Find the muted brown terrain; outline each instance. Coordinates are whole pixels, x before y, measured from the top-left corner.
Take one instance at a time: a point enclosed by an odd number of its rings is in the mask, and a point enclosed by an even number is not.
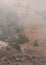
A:
[[[2,50],[4,51],[0,50],[0,65],[46,65],[46,56],[38,56],[40,55],[37,56],[26,53],[22,53],[21,51],[21,53],[13,49],[14,50],[8,50],[10,51]],[[36,51],[36,53],[37,53],[37,52]]]
[[[28,39],[31,40],[27,43],[22,45],[21,46],[28,50],[30,50],[34,52],[33,54],[38,55],[39,54],[45,56],[46,56],[46,29],[44,28],[36,28],[38,27],[34,28],[36,27],[32,28],[28,27],[30,28],[26,28],[24,33],[25,33],[27,37],[28,35]],[[36,39],[37,41],[39,46],[37,47],[33,46]],[[32,53],[32,52],[31,51],[31,53]]]
[[[46,65],[46,1],[45,0],[0,0],[0,65]],[[22,33],[22,35],[25,34],[25,37],[24,38],[22,38],[23,36],[21,37],[21,35],[20,35]],[[23,25],[22,28],[21,28],[21,24],[24,25],[24,31],[23,31]],[[26,42],[25,43],[22,42],[23,39],[26,40]],[[20,34],[18,34],[18,29]],[[28,42],[27,42],[27,38],[28,38]],[[20,35],[20,38],[19,38],[19,35]],[[17,49],[16,49],[16,46],[17,46]],[[22,38],[21,40],[20,38]],[[21,43],[23,43],[22,45]],[[26,36],[26,39],[25,39]],[[21,51],[20,51],[21,48]],[[21,41],[21,43],[20,42]],[[19,44],[17,45],[17,44]],[[19,25],[18,24],[19,24]],[[20,28],[19,27],[20,27]],[[21,28],[21,29],[20,28]],[[17,31],[16,31],[17,30]],[[21,31],[21,32],[20,31]],[[22,31],[23,31],[23,32]],[[16,33],[17,33],[17,34]],[[19,42],[19,43],[18,42]],[[9,46],[8,45],[9,45]],[[13,48],[14,47],[14,48]],[[19,48],[19,49],[18,48]],[[18,50],[17,49],[18,49]]]
[[[27,29],[29,28],[25,29],[27,31],[24,31],[24,35],[25,34],[28,36],[29,40],[29,42],[24,44],[20,44],[21,48],[21,50],[23,51],[19,52],[18,51],[14,49],[10,50],[1,49],[0,52],[0,65],[46,65],[46,50],[45,52],[46,48],[46,42],[43,36],[44,34],[45,29],[43,32],[43,29]],[[39,40],[38,41],[39,46],[36,47],[33,45],[35,40]]]

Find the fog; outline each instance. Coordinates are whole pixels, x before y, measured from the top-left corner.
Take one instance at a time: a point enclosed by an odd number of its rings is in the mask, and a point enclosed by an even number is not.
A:
[[[2,20],[2,21],[6,21],[6,16],[12,17],[12,14],[14,14],[14,17],[17,16],[20,22],[23,22],[25,24],[28,23],[28,25],[30,24],[32,26],[32,25],[36,25],[36,26],[43,26],[43,27],[46,26],[46,22],[45,22],[46,20],[45,19],[46,19],[46,16],[45,13],[46,13],[46,7],[45,7],[45,4],[46,4],[45,2],[45,0],[44,0],[44,3],[43,3],[43,0],[40,0],[40,1],[37,0],[37,1],[36,0],[34,1],[34,0],[0,0],[0,20]],[[45,3],[45,4],[44,3]]]
[[[15,20],[18,24],[18,22],[25,25],[26,26],[30,26],[28,27],[32,28],[30,27],[35,28],[33,27],[38,28],[42,28],[43,30],[43,27],[46,31],[46,2],[45,4],[46,1],[44,0],[45,1],[41,0],[40,1],[36,0],[38,1],[34,0],[0,0],[0,28],[2,24],[2,27],[4,25],[6,27],[10,22],[15,23]],[[7,28],[5,28],[5,29],[6,29]],[[44,32],[45,32],[45,31],[44,30]]]

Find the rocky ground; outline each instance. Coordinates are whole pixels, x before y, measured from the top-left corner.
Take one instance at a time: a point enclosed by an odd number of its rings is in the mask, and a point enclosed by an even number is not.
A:
[[[30,55],[20,52],[14,53],[16,52],[12,53],[13,51],[12,52],[8,51],[9,52],[5,51],[2,51],[4,52],[0,51],[0,65],[46,65],[46,56],[36,56]]]

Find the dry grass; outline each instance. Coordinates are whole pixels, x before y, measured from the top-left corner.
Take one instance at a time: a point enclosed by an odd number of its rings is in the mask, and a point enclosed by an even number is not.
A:
[[[39,29],[40,28],[36,29],[38,28],[35,29],[25,28],[24,34],[25,33],[27,37],[28,35],[28,37],[30,41],[28,43],[21,45],[21,47],[27,50],[27,47],[29,49],[27,53],[28,53],[28,52],[34,55],[45,55],[46,57],[46,50],[45,52],[46,48],[46,43],[45,36],[46,30],[41,28]],[[33,45],[35,40],[37,40],[39,45],[38,47],[34,47]],[[33,50],[31,51],[29,52],[29,50]]]

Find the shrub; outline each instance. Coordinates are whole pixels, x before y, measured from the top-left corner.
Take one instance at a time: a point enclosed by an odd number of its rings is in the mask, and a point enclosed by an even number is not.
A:
[[[21,48],[18,42],[13,42],[15,43],[9,43],[10,48],[13,49],[17,49],[15,50],[21,51]]]
[[[20,34],[19,37],[19,41],[18,39],[19,43],[23,43],[28,42],[28,37],[25,36],[27,35]]]
[[[17,42],[15,45],[16,50],[21,51],[21,48],[19,44]]]
[[[37,39],[36,41],[35,39],[34,46],[39,46],[38,41],[37,43]]]
[[[8,46],[4,48],[7,50],[11,50],[11,48],[12,47]]]

